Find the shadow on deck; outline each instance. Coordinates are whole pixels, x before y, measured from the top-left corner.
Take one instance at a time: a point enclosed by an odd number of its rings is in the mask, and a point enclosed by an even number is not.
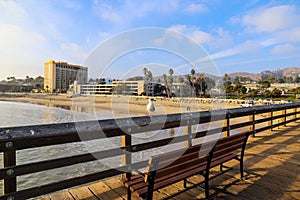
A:
[[[210,181],[210,193],[213,199],[237,199],[241,200],[264,199],[299,199],[300,193],[300,122],[290,124],[286,127],[277,128],[272,131],[265,131],[258,134],[254,137],[250,137],[246,148],[244,165],[246,177],[246,180],[239,180],[239,167],[237,162],[232,161],[228,162],[227,166],[232,166],[234,169]],[[120,182],[120,176],[110,179],[73,189],[48,195],[38,199],[52,200],[55,199],[74,199],[95,200],[126,199],[126,189]],[[162,199],[183,190],[183,182],[179,182],[170,186],[164,188],[154,193],[154,199]],[[204,191],[198,188],[194,188],[170,198],[171,199],[204,199]],[[192,182],[199,182],[203,180],[202,176],[195,176],[189,179]],[[133,195],[132,199],[140,199]],[[215,170],[219,170],[218,166]]]

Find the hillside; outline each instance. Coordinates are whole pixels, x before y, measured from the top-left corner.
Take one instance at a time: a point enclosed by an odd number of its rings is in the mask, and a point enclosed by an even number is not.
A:
[[[300,74],[300,67],[289,67],[291,68],[286,68],[270,71],[263,71],[259,73],[255,74],[246,72],[236,72],[228,74],[231,78],[233,78],[237,76],[248,77],[252,79],[257,81],[261,79],[262,75],[267,74],[271,74],[269,75],[275,76],[279,78],[287,77],[291,76],[294,77]]]

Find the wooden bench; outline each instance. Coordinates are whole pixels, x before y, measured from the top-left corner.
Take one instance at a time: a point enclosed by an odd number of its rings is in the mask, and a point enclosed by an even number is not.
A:
[[[245,148],[249,134],[247,132],[233,135],[228,137],[222,138],[217,141],[212,141],[202,144],[191,146],[191,147],[165,153],[151,157],[144,173],[139,173],[122,180],[123,184],[128,188],[128,200],[131,200],[131,191],[136,193],[140,197],[144,199],[152,199],[153,195],[153,192],[167,186],[183,180],[185,189],[188,182],[186,178],[199,174],[204,175],[204,183],[205,197],[209,198],[209,179],[210,181],[209,173],[210,169],[219,165],[221,166],[221,173],[225,173],[222,169],[224,163],[233,159],[240,161],[240,170],[241,178],[243,178],[243,160]],[[236,153],[238,149],[240,153]],[[204,184],[202,182],[198,184]]]

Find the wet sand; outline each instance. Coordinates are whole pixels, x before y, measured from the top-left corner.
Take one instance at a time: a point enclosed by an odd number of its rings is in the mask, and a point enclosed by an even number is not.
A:
[[[140,115],[148,114],[146,107],[149,97],[125,96],[118,95],[100,96],[80,96],[72,98],[70,95],[64,94],[12,94],[0,94],[0,101],[6,101],[23,102],[42,105],[65,108],[84,112],[90,109],[98,109],[96,108],[111,110],[115,113],[124,113]],[[236,100],[207,99],[193,98],[172,98],[154,97],[156,110],[153,114],[170,114],[175,113],[190,112],[210,110],[240,107],[240,101]]]

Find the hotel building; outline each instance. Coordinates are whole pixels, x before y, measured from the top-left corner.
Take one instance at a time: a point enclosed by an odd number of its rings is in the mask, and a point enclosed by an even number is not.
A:
[[[52,60],[44,63],[44,90],[47,92],[66,92],[69,88],[74,82],[75,81],[79,84],[85,84],[87,83],[88,73],[88,68],[86,67],[81,66],[77,65],[69,64],[66,62],[56,62]]]
[[[94,84],[96,85],[88,84],[81,84],[83,85],[78,84],[76,91],[76,93],[84,94],[103,95],[119,94],[128,95],[139,95],[143,94],[145,85],[144,86],[144,81],[112,81],[112,83],[110,84]]]

